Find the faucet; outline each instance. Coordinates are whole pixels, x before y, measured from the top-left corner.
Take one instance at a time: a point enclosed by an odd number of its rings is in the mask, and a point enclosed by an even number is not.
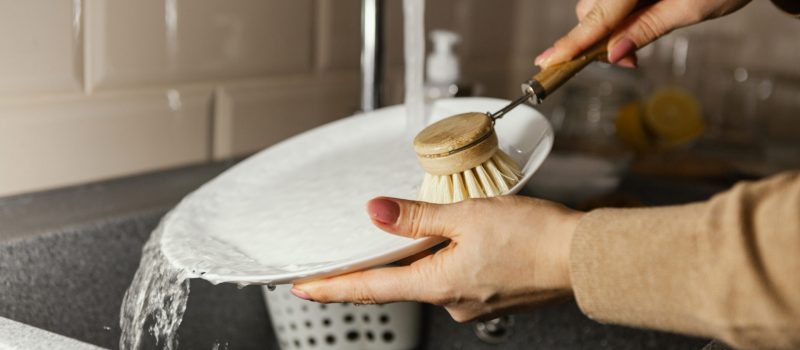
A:
[[[383,39],[383,0],[362,0],[361,26],[362,40],[361,63],[362,80],[361,103],[361,111],[368,112],[380,107],[384,76],[384,56]]]

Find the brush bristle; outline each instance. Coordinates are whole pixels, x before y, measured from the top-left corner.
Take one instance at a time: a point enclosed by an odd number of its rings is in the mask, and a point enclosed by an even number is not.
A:
[[[474,168],[450,175],[433,175],[426,173],[419,191],[418,199],[427,202],[444,204],[458,202],[470,198],[483,198],[497,196],[508,193],[522,178],[522,173],[518,164],[502,151],[498,150],[489,160]]]

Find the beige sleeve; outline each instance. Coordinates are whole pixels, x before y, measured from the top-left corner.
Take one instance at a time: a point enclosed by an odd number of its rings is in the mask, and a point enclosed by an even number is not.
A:
[[[644,327],[716,338],[735,347],[765,349],[800,349],[800,172],[782,174],[757,182],[743,182],[705,202],[678,206],[635,209],[601,209],[590,212],[581,219],[572,243],[571,262],[572,279],[577,302],[584,313],[596,321]]]

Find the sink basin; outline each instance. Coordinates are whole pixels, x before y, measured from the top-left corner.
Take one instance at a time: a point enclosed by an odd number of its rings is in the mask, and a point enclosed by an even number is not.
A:
[[[45,349],[93,348],[89,344],[115,350],[119,336],[118,322],[120,302],[139,262],[141,247],[166,211],[187,193],[227,168],[231,164],[213,164],[187,168],[96,184],[0,199],[0,317],[18,322],[0,322],[0,335],[47,331],[49,335],[33,338]],[[649,349],[700,349],[709,341],[658,332],[598,324],[583,316],[573,301],[516,315],[507,337],[499,346],[486,343],[477,337],[471,324],[457,324],[442,308],[425,305],[423,315],[420,349]],[[193,280],[186,314],[179,331],[179,349],[209,349],[215,344],[232,349],[279,349],[258,287],[237,288],[231,285],[214,286],[202,280]],[[12,337],[2,336],[0,348],[32,348],[32,346],[15,344]],[[62,346],[53,346],[59,339],[64,342]],[[151,343],[144,348],[157,348]]]

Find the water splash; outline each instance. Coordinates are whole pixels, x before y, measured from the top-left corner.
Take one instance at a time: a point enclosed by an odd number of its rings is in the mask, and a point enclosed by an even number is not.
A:
[[[121,350],[137,350],[141,348],[145,329],[154,339],[157,347],[168,350],[177,348],[178,343],[177,332],[184,314],[189,293],[189,284],[188,275],[185,271],[177,269],[168,262],[162,252],[160,243],[163,229],[161,224],[153,233],[144,247],[140,265],[123,299],[120,314],[120,325],[122,333],[119,344]]]

